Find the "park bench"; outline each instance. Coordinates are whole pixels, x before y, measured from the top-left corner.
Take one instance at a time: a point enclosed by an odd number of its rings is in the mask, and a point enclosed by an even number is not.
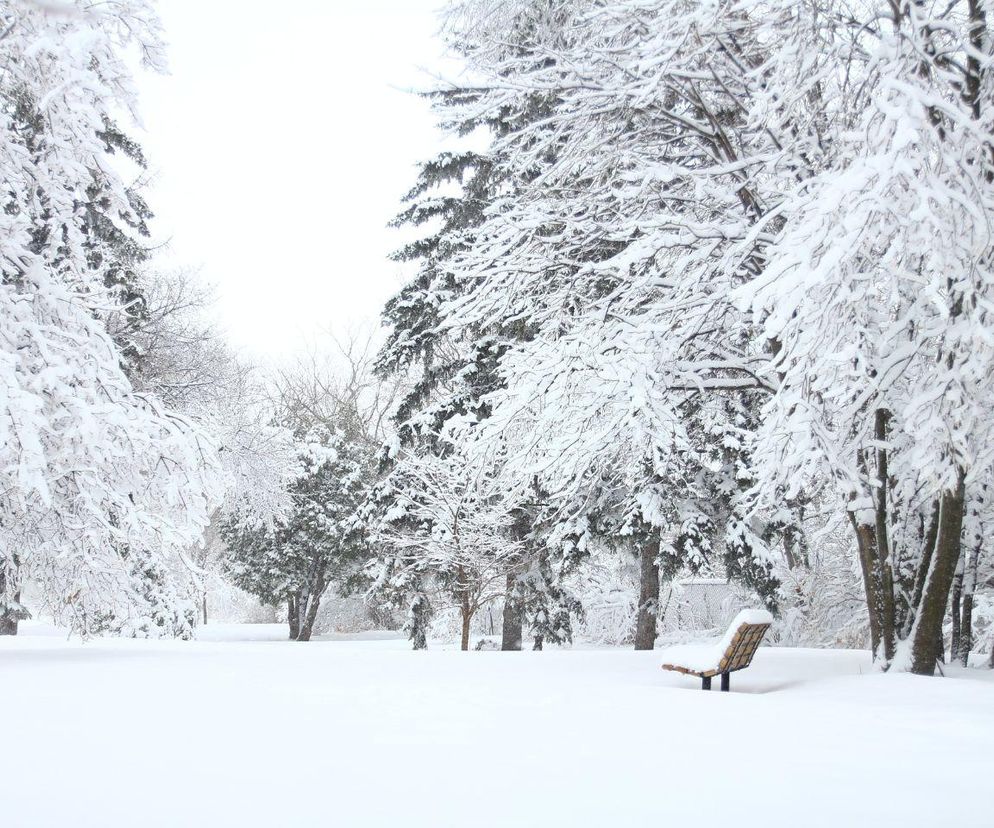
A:
[[[762,610],[744,610],[737,615],[723,637],[716,642],[698,645],[683,645],[670,648],[662,654],[668,661],[662,665],[662,669],[701,677],[703,690],[710,690],[712,676],[721,675],[721,691],[729,691],[729,673],[748,667],[773,619],[769,612]]]

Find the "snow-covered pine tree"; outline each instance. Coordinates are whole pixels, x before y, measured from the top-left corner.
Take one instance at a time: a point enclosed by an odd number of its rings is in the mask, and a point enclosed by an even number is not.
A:
[[[467,150],[442,153],[422,166],[416,184],[404,199],[408,205],[396,219],[395,226],[429,231],[397,252],[396,260],[418,264],[415,278],[387,303],[383,316],[389,334],[378,361],[378,371],[385,377],[416,371],[417,380],[398,404],[394,419],[400,446],[419,452],[439,449],[432,435],[445,432],[447,440],[456,439],[456,432],[489,414],[481,399],[500,385],[496,366],[509,341],[528,336],[528,329],[513,322],[474,327],[453,338],[440,324],[439,307],[459,294],[443,263],[472,245],[475,230],[484,220],[487,207],[508,184],[494,174],[500,167],[489,153]],[[575,604],[562,588],[563,567],[553,567],[537,541],[537,510],[524,503],[513,506],[515,530],[523,546],[533,549],[530,558],[506,576],[502,649],[520,649],[525,615],[543,612],[543,617],[560,616]],[[514,127],[499,112],[489,111],[479,116],[466,111],[479,95],[474,89],[453,87],[429,93],[443,129],[456,137],[505,134]],[[540,116],[545,107],[540,94],[531,101],[530,119]],[[551,595],[563,598],[556,608],[546,607]],[[396,491],[402,476],[380,492]],[[556,641],[550,629],[545,636]]]
[[[323,425],[313,423],[306,431],[298,430],[299,473],[289,490],[292,505],[288,513],[268,522],[258,516],[242,516],[230,519],[221,529],[227,550],[226,569],[235,584],[267,603],[287,606],[291,640],[310,641],[321,600],[330,585],[344,583],[361,564],[366,550],[362,525],[358,519],[358,511],[365,499],[372,461],[366,447]]]

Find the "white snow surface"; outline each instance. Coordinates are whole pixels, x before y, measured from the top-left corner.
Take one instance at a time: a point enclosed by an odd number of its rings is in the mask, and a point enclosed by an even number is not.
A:
[[[82,644],[30,622],[19,637],[0,639],[5,719],[0,767],[4,828],[48,826],[396,826],[628,826],[679,824],[682,820],[743,826],[941,825],[974,822],[977,798],[994,771],[994,674],[982,669],[959,670],[946,679],[873,673],[866,652],[761,648],[752,667],[733,676],[731,693],[701,692],[698,680],[659,670],[659,653],[611,649],[465,653],[444,647],[413,653],[402,638],[372,634],[303,643],[286,643],[281,625],[209,625],[196,642],[97,640]]]
[[[663,664],[681,666],[694,671],[703,672],[717,669],[723,656],[739,628],[745,624],[772,624],[774,618],[768,611],[761,609],[743,609],[735,617],[724,634],[719,638],[697,644],[678,645],[667,648],[660,653]]]

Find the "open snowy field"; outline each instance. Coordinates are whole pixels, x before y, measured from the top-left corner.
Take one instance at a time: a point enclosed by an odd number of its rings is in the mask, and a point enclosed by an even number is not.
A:
[[[949,680],[870,674],[864,652],[761,648],[752,669],[733,675],[732,693],[700,692],[698,681],[660,671],[660,653],[587,649],[512,653],[439,650],[410,652],[406,641],[380,638],[289,643],[281,626],[213,626],[196,642],[94,641],[80,645],[27,623],[22,636],[0,640],[5,718],[0,780],[5,826],[222,826],[357,825],[411,826],[540,825],[603,826],[700,824],[760,826],[945,825],[976,817],[977,797],[994,776],[994,674],[981,670],[963,671]]]

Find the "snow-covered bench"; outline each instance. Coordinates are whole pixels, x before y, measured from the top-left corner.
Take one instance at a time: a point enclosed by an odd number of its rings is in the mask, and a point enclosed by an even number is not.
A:
[[[729,673],[748,667],[773,619],[768,611],[751,609],[740,611],[722,638],[707,644],[675,646],[666,650],[663,654],[667,661],[662,665],[662,669],[701,677],[703,690],[711,690],[711,677],[721,674],[721,691],[729,691]]]

